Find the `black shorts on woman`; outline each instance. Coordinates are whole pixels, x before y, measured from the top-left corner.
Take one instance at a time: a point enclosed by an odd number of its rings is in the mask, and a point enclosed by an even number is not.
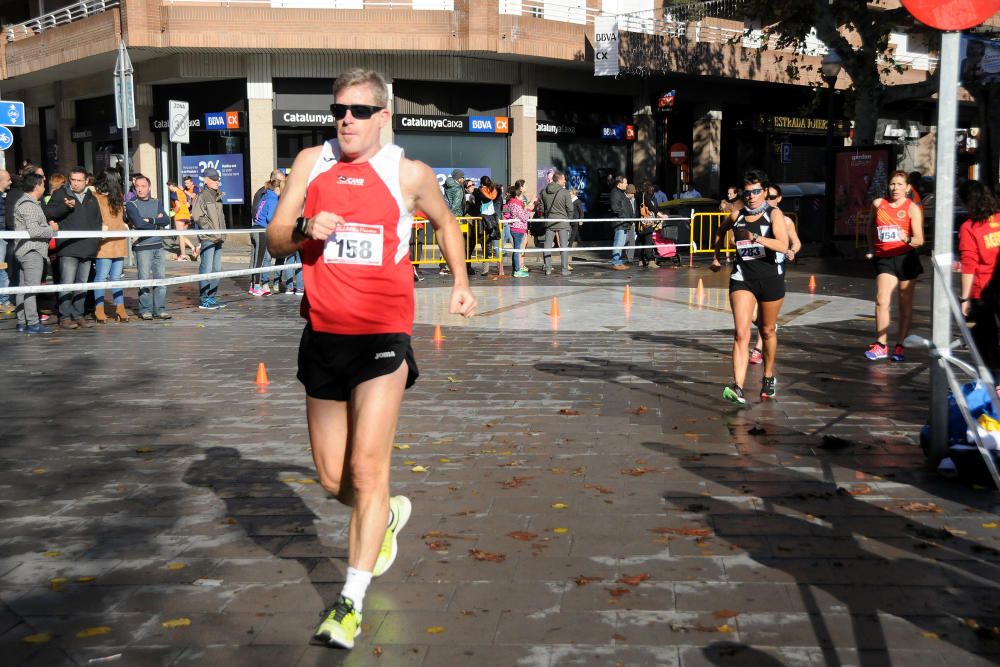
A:
[[[901,282],[909,281],[918,278],[923,272],[923,270],[917,249],[913,249],[901,254],[888,257],[875,257],[875,264],[876,274],[886,273],[894,276]]]
[[[775,239],[771,217],[774,209],[765,203],[765,208],[754,222],[748,222],[742,212],[733,225],[732,229],[737,251],[729,286],[730,293],[738,291],[748,291],[753,294],[758,302],[766,302],[779,301],[785,297],[784,266],[776,260],[778,253],[752,241],[753,235],[764,238]]]

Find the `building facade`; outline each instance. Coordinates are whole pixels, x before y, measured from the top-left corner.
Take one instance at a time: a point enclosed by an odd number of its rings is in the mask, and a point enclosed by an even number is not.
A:
[[[506,184],[523,177],[533,193],[555,169],[566,171],[587,200],[596,205],[608,188],[608,175],[623,174],[633,181],[651,180],[672,194],[692,185],[713,198],[747,166],[763,166],[779,180],[822,180],[820,153],[826,137],[825,91],[815,92],[815,81],[792,80],[781,63],[786,54],[732,38],[745,30],[743,23],[708,17],[664,35],[662,0],[401,0],[392,3],[361,0],[88,0],[74,3],[37,1],[37,10],[56,10],[3,28],[7,39],[0,41],[0,88],[3,98],[25,101],[28,125],[17,131],[6,161],[40,160],[49,172],[80,164],[95,172],[122,159],[121,131],[117,127],[112,75],[119,41],[125,40],[135,71],[135,127],[129,131],[130,167],[151,177],[158,193],[168,179],[212,165],[222,168],[233,223],[246,222],[245,205],[273,167],[289,167],[298,151],[336,135],[330,110],[332,82],[341,71],[358,66],[379,70],[390,84],[393,122],[384,135],[443,175],[455,167]],[[634,67],[644,51],[622,52],[618,76],[595,76],[595,17],[619,15],[617,38],[657,42],[644,67]],[[169,142],[169,100],[188,102],[190,143],[180,145]],[[668,147],[682,143],[690,156],[684,169],[670,163]],[[901,82],[925,79],[929,67],[915,67],[894,76]],[[850,129],[838,100],[834,130],[840,142]],[[804,63],[816,67],[824,51],[799,56]],[[674,92],[671,108],[660,104],[669,90]],[[837,88],[850,84],[842,75]]]

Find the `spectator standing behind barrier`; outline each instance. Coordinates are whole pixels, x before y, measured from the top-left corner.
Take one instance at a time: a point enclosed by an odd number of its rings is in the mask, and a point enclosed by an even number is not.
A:
[[[219,189],[221,176],[215,168],[207,168],[203,173],[205,186],[196,198],[192,214],[193,219],[200,229],[209,230],[226,230],[222,200],[222,194]],[[198,270],[201,274],[220,272],[222,265],[222,248],[224,236],[208,234],[200,236],[201,248],[201,259]],[[199,308],[203,310],[215,310],[226,307],[218,302],[217,295],[219,283],[218,278],[199,282],[200,303]]]
[[[560,235],[560,246],[564,246],[570,230],[569,220],[572,216],[573,206],[571,197],[565,186],[566,182],[566,175],[560,171],[556,171],[551,182],[543,189],[539,196],[542,203],[543,215],[546,220],[543,247],[547,249],[553,249],[557,234]],[[560,252],[561,258],[561,275],[569,277],[569,252]],[[551,254],[546,252],[543,256],[543,263],[545,275],[551,275],[553,271]]]
[[[94,195],[88,191],[86,169],[78,166],[70,170],[68,185],[53,192],[48,207],[52,209],[51,219],[57,221],[62,231],[100,232],[103,224],[100,208]],[[88,284],[93,261],[100,245],[99,235],[91,238],[57,240],[56,246],[59,268],[59,284]],[[89,328],[94,324],[83,317],[87,289],[60,292],[58,299],[60,327],[66,329]]]
[[[189,229],[191,225],[191,216],[190,209],[193,202],[193,197],[189,198],[188,193],[182,189],[173,180],[168,180],[167,183],[173,215],[174,228],[180,231]],[[179,261],[189,261],[188,252],[192,260],[198,258],[198,246],[186,236],[180,235],[177,239],[177,254],[175,259]]]
[[[48,247],[48,241],[59,228],[55,222],[46,222],[46,216],[40,204],[45,191],[44,177],[34,173],[27,173],[22,180],[23,190],[9,212],[13,222],[14,231],[27,231],[30,238],[18,240],[13,244],[19,267],[19,285],[24,286],[37,286],[41,284],[44,262]],[[35,294],[17,294],[15,300],[19,332],[34,334],[51,334],[52,330],[40,322]]]
[[[568,247],[574,247],[574,242],[578,248],[582,243],[580,233],[580,227],[583,223],[582,221],[586,216],[587,207],[584,201],[579,195],[577,189],[573,188],[570,192],[573,205],[572,219],[570,222],[570,230],[569,239],[566,245]]]
[[[974,341],[985,363],[995,374],[1000,367],[1000,349],[997,342],[1000,337],[1000,284],[996,272],[1000,250],[1000,205],[984,184],[978,181],[966,181],[959,189],[959,196],[969,215],[969,219],[962,224],[959,231],[959,251],[961,259],[961,306],[963,314],[976,324],[971,330]]]
[[[638,222],[634,219],[639,217],[638,208],[638,203],[636,199],[637,189],[634,184],[629,184],[625,190],[628,209],[629,211],[629,217],[633,219],[626,227],[626,263],[630,264],[634,263],[635,251],[634,246],[636,246]]]
[[[124,195],[120,173],[114,169],[107,169],[98,179],[95,186],[95,197],[100,209],[103,231],[124,231],[128,229],[124,219]],[[123,273],[124,259],[128,252],[128,240],[124,238],[103,238],[96,255],[95,282],[117,281]],[[114,317],[118,322],[127,322],[129,317],[124,305],[123,289],[117,287],[111,291],[115,308]],[[94,315],[97,323],[104,323],[108,319],[105,307],[105,289],[94,289],[95,304]]]
[[[526,245],[528,233],[528,222],[531,216],[530,210],[524,203],[522,186],[516,184],[503,210],[503,216],[507,223],[512,237],[512,243],[515,250],[519,249],[523,250]],[[512,269],[514,278],[523,278],[528,276],[528,272],[524,267],[524,261],[523,254],[519,252],[512,252]]]
[[[273,217],[277,206],[283,179],[271,179],[259,200],[254,213],[252,228],[265,230]],[[267,249],[266,239],[263,233],[251,233],[251,268],[257,269],[272,265],[272,258]],[[249,293],[256,297],[268,296],[272,294],[271,282],[275,277],[274,273],[251,274]],[[279,291],[276,284],[273,291]],[[277,278],[280,282],[280,273]]]
[[[498,189],[489,176],[483,176],[480,181],[480,187],[475,190],[476,213],[480,218],[480,222],[476,225],[477,230],[474,236],[474,241],[470,242],[470,250],[474,249],[477,242],[481,241],[483,249],[483,260],[489,260],[493,254],[493,241],[500,238],[498,214],[502,203]],[[484,261],[481,275],[486,276],[489,272],[489,263]]]
[[[160,201],[150,196],[150,181],[146,176],[140,176],[134,181],[136,198],[126,204],[126,213],[130,227],[139,230],[163,230],[169,228],[170,221]],[[133,243],[139,280],[165,279],[165,255],[161,236],[140,237]],[[151,287],[139,287],[139,317],[144,320],[161,319],[166,320],[171,319],[171,315],[165,311],[166,295],[166,285],[159,285]]]
[[[6,225],[5,196],[11,185],[11,179],[8,171],[0,169],[0,221],[4,225],[0,225],[0,229],[4,229]],[[7,249],[8,243],[7,239],[0,239],[0,289],[9,287],[10,281],[8,276],[9,264],[7,260]],[[13,305],[9,295],[0,295],[0,312],[9,313],[13,311]]]
[[[626,270],[622,254],[622,249],[625,245],[627,233],[626,228],[632,224],[628,219],[634,217],[631,206],[625,192],[628,186],[627,179],[623,176],[617,176],[614,180],[614,184],[609,193],[609,204],[613,217],[618,218],[621,222],[616,223],[613,228],[613,247],[611,259],[612,269],[617,270]]]

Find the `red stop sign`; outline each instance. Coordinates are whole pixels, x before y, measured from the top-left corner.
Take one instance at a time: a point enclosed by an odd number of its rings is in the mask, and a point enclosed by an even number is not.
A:
[[[1000,0],[903,0],[903,4],[912,15],[921,22],[933,28],[950,31],[966,29],[982,23],[1000,10]]]
[[[688,150],[687,146],[681,143],[675,143],[668,148],[668,155],[670,162],[674,165],[680,165],[686,162],[688,158]]]

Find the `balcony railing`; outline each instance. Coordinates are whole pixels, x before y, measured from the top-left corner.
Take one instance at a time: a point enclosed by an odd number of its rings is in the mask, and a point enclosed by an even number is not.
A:
[[[12,42],[41,33],[46,30],[87,18],[94,15],[99,14],[119,5],[119,0],[83,0],[76,3],[19,24],[7,26],[3,29],[8,42]]]

